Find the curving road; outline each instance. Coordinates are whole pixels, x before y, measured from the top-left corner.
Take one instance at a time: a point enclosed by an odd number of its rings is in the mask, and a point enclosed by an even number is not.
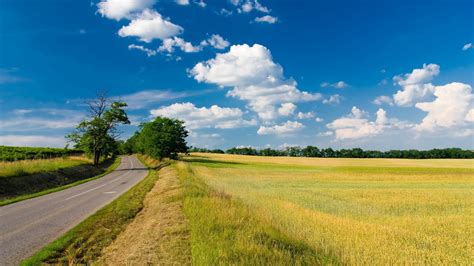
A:
[[[100,178],[68,189],[5,206],[0,207],[0,265],[16,265],[23,259],[32,255],[38,250],[70,229],[108,203],[129,189],[145,177],[149,171],[135,156],[124,156],[119,167],[108,175]]]

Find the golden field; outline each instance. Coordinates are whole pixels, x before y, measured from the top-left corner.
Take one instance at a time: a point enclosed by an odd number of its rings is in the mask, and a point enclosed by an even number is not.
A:
[[[342,264],[471,264],[474,258],[474,160],[432,160],[376,159],[311,158],[263,157],[196,153],[183,158],[197,178],[202,180],[213,189],[237,198],[249,206],[258,220],[293,239],[303,242],[317,252],[335,258]]]

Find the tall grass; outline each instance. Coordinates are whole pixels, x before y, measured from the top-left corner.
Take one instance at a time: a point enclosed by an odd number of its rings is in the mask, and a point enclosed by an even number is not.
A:
[[[380,159],[319,159],[297,158],[266,158],[258,157],[203,154],[186,158],[190,165],[190,170],[196,178],[203,180],[215,190],[238,198],[253,210],[254,217],[290,237],[298,240],[315,250],[327,255],[334,255],[342,264],[407,264],[468,265],[473,261],[474,247],[474,166],[474,160],[429,160],[425,161]],[[207,210],[211,214],[216,203],[209,203]]]
[[[72,167],[84,164],[88,164],[91,162],[89,160],[83,157],[68,157],[64,158],[43,159],[35,160],[25,160],[10,162],[0,162],[0,178],[10,177],[15,176],[20,176],[38,173],[51,171],[55,171],[62,168]]]
[[[239,199],[235,199],[224,191],[215,190],[207,186],[193,171],[187,164],[178,162],[179,175],[184,186],[184,209],[189,221],[193,264],[198,265],[307,265],[338,264],[334,258],[327,254],[322,254],[309,247],[306,243],[287,236],[274,228],[268,223],[263,223],[255,217],[255,210],[247,207]]]

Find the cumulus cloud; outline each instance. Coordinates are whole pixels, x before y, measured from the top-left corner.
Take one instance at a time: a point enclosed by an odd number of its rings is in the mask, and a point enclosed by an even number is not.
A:
[[[247,120],[243,119],[243,112],[238,108],[231,108],[221,107],[214,105],[208,108],[204,107],[200,108],[191,103],[187,102],[188,103],[177,103],[149,111],[154,116],[162,116],[175,118],[183,120],[189,129],[210,128],[215,128],[226,129],[257,125],[255,120]]]
[[[175,2],[179,5],[189,5],[190,4],[189,0],[175,0]]]
[[[330,95],[329,98],[327,98],[323,100],[323,104],[339,104],[341,101],[342,97],[340,95],[336,94],[334,95]]]
[[[282,116],[288,116],[292,114],[293,114],[297,107],[295,104],[291,103],[283,103],[278,109],[278,114],[280,114]]]
[[[124,37],[137,37],[141,41],[149,43],[155,39],[164,40],[180,34],[183,32],[183,28],[163,18],[160,13],[150,9],[145,9],[132,20],[127,26],[123,26],[118,32],[119,36]]]
[[[396,76],[393,78],[396,83],[402,87],[402,90],[398,90],[393,96],[395,104],[402,106],[410,106],[419,101],[424,100],[429,96],[433,94],[434,90],[434,86],[430,83],[434,77],[440,73],[440,69],[439,65],[435,64],[424,64],[422,69],[415,69],[410,73],[406,74],[403,76]]]
[[[164,39],[161,45],[157,49],[153,49],[147,48],[141,45],[132,44],[127,47],[131,50],[134,49],[142,51],[146,53],[148,57],[154,56],[158,53],[166,53],[169,57],[176,49],[176,48],[186,53],[194,53],[202,51],[205,47],[209,46],[213,47],[217,49],[223,49],[229,46],[229,42],[217,34],[213,34],[211,37],[205,40],[201,41],[199,45],[194,45],[190,42],[188,42],[181,38],[175,36],[170,38]]]
[[[264,23],[273,24],[277,22],[278,22],[278,18],[270,15],[266,15],[264,16],[255,18],[254,21],[260,23]]]
[[[154,56],[158,53],[156,52],[158,51],[150,49],[145,47],[141,45],[138,45],[132,44],[128,46],[129,51],[130,50],[138,50],[146,53],[148,57]]]
[[[442,86],[438,86],[434,87],[434,92],[435,100],[431,102],[420,102],[415,105],[417,108],[428,113],[423,119],[421,123],[415,127],[416,130],[421,131],[433,131],[438,128],[450,128],[456,126],[461,126],[468,122],[472,122],[472,103],[474,96],[472,93],[472,89],[470,85],[457,82],[453,82]]]
[[[262,135],[282,135],[294,133],[299,131],[305,127],[304,125],[296,121],[288,121],[280,125],[276,125],[267,127],[266,126],[262,126],[258,129],[257,134]]]
[[[217,49],[222,49],[220,50],[227,48],[230,44],[229,42],[219,35],[217,34],[213,34],[210,38],[201,42],[201,46],[205,46],[209,45]]]
[[[320,86],[324,88],[327,87],[331,87],[339,89],[341,89],[349,87],[349,86],[346,82],[342,81],[339,81],[335,83],[330,84],[332,83],[325,82],[321,83],[321,85]]]
[[[102,16],[110,19],[119,20],[126,18],[126,19],[130,19],[134,13],[139,12],[154,5],[155,0],[106,0],[98,3],[97,5],[98,11]]]
[[[301,112],[298,112],[297,117],[299,119],[309,119],[315,117],[315,116],[314,112],[309,112],[305,113]]]
[[[356,139],[375,136],[382,133],[389,128],[403,128],[408,126],[406,124],[395,119],[388,119],[386,115],[386,111],[380,108],[376,113],[376,121],[370,121],[367,119],[368,113],[354,106],[348,116],[341,117],[326,125],[334,133],[336,140]]]
[[[393,101],[391,97],[387,96],[382,95],[384,96],[379,96],[375,98],[372,102],[373,103],[377,105],[382,105],[384,104],[393,105]]]
[[[284,77],[283,69],[279,64],[275,63],[269,50],[264,46],[257,44],[251,46],[244,44],[242,45],[232,45],[228,53],[217,54],[215,58],[196,64],[190,73],[198,82],[203,82],[215,84],[224,87],[233,87],[226,95],[247,101],[251,109],[255,111],[261,119],[266,120],[276,119],[278,116],[276,105],[283,103],[294,103],[304,101],[312,101],[321,99],[321,95],[298,90],[296,81]]]
[[[240,13],[248,13],[254,10],[264,13],[268,13],[270,12],[269,8],[268,8],[264,6],[257,0],[252,0],[254,1],[248,0],[231,0],[230,3],[237,7],[237,11]]]
[[[164,39],[162,44],[158,49],[158,51],[161,52],[165,51],[169,53],[173,53],[175,49],[175,47],[179,48],[180,50],[186,53],[193,53],[197,52],[202,51],[202,46],[199,45],[195,46],[191,44],[193,43],[187,42],[181,38],[177,37],[173,37],[173,38]]]
[[[473,47],[472,43],[468,43],[464,45],[462,49],[464,51],[466,51],[473,48]]]

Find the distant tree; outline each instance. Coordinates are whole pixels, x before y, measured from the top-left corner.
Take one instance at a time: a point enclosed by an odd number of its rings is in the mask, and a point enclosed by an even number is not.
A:
[[[138,143],[137,148],[139,151],[158,159],[167,158],[171,158],[175,159],[178,157],[178,153],[188,153],[188,148],[185,140],[188,135],[188,131],[186,129],[183,121],[158,116],[153,121],[141,124],[141,129],[137,135],[135,142]]]
[[[89,117],[80,122],[74,131],[66,137],[71,142],[75,143],[75,147],[82,149],[89,155],[93,157],[93,164],[95,165],[99,164],[101,158],[109,156],[115,153],[118,149],[118,145],[116,140],[118,136],[117,127],[120,124],[131,124],[123,108],[127,106],[127,104],[123,102],[110,102],[105,93],[98,93],[96,99],[88,101]]]

